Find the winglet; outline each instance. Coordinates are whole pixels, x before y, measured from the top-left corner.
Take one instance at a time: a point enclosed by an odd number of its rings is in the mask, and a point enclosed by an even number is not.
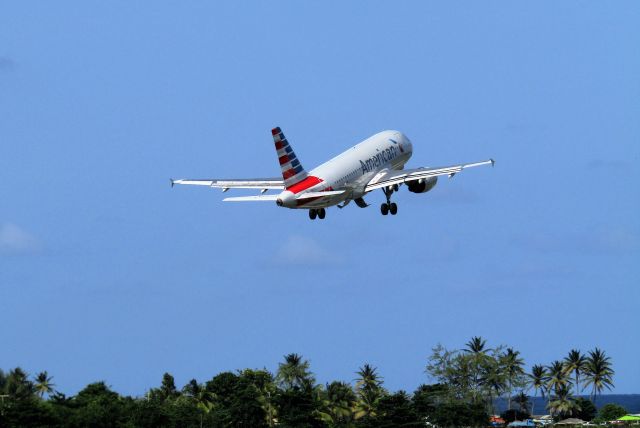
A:
[[[489,159],[490,161],[493,168],[495,165],[495,160],[492,158]]]
[[[171,186],[173,189],[175,182],[174,184],[174,179],[170,178]]]

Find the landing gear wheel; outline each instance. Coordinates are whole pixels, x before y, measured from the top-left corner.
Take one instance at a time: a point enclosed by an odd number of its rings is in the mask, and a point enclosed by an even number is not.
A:
[[[396,203],[391,203],[389,209],[389,210],[392,215],[396,215],[397,213],[397,207]]]
[[[310,209],[309,212],[309,217],[311,220],[315,220],[317,215],[318,215],[317,211],[314,209]]]
[[[320,219],[324,219],[326,215],[326,212],[324,208],[320,208],[318,211],[318,216]]]
[[[389,210],[389,205],[385,203],[384,202],[381,206],[381,214],[385,216],[388,214]]]

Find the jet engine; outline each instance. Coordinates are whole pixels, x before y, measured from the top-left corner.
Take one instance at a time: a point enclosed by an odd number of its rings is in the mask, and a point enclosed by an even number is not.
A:
[[[437,177],[428,177],[430,178],[425,178],[408,182],[406,184],[410,192],[417,193],[424,193],[430,190],[436,185],[437,181]]]

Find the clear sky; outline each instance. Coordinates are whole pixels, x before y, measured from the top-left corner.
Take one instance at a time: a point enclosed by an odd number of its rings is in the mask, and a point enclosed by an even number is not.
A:
[[[640,2],[390,2],[129,2],[45,2],[4,1],[0,3],[0,368],[20,366],[31,372],[48,369],[59,389],[71,395],[89,382],[103,379],[121,393],[141,395],[169,370],[181,385],[193,377],[203,381],[222,371],[249,367],[275,369],[285,353],[298,352],[310,360],[319,381],[350,380],[365,361],[378,367],[389,388],[411,390],[428,379],[423,371],[432,346],[460,347],[474,334],[519,349],[529,365],[562,358],[572,349],[603,348],[614,361],[616,393],[640,393],[640,168]],[[394,217],[379,215],[382,191],[367,196],[370,208],[329,209],[326,220],[311,222],[306,213],[265,204],[223,204],[220,190],[169,186],[169,178],[277,176],[279,170],[269,129],[281,126],[307,170],[384,128],[402,130],[414,143],[410,166],[436,166],[494,158],[497,166],[473,169],[439,182],[432,192],[416,196],[404,190],[396,195],[400,213]]]

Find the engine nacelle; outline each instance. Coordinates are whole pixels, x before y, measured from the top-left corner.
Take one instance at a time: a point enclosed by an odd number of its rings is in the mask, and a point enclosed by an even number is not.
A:
[[[437,181],[437,177],[431,177],[423,179],[416,180],[406,183],[409,191],[415,193],[424,193],[429,191],[436,185]]]

